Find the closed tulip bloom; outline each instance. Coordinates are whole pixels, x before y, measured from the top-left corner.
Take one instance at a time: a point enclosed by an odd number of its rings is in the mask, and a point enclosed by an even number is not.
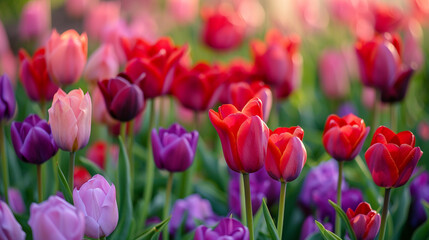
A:
[[[115,77],[118,72],[119,68],[119,62],[117,58],[112,44],[103,44],[93,53],[89,59],[84,71],[84,75],[85,79],[89,81],[90,83],[95,84],[100,80],[107,79]]]
[[[0,239],[5,240],[24,240],[26,235],[22,229],[21,225],[18,223],[13,214],[6,203],[0,200]]]
[[[399,187],[405,184],[409,179],[423,153],[419,147],[415,147],[415,138],[412,132],[408,131],[399,132],[397,135],[387,127],[381,126],[375,132],[369,148],[365,154],[366,162],[374,181],[378,186],[388,188]]]
[[[48,12],[50,9],[47,1],[43,0],[33,0],[26,3],[22,11],[19,26],[19,32],[21,37],[25,39],[36,38],[42,38],[48,31],[49,27],[49,23]]]
[[[409,83],[414,73],[414,69],[409,68],[403,70],[396,79],[393,86],[392,86],[388,89],[383,90],[381,93],[381,101],[391,103],[401,101],[405,98]]]
[[[47,44],[46,51],[47,68],[50,75],[55,82],[60,85],[70,85],[78,81],[83,71],[86,61],[88,40],[86,34],[79,35],[75,30],[69,30],[60,35],[54,29]]]
[[[224,156],[229,168],[237,172],[250,173],[256,172],[263,167],[267,151],[267,147],[269,134],[269,129],[263,120],[263,110],[262,101],[257,98],[253,98],[243,107],[242,111],[238,111],[236,107],[230,104],[226,104],[219,107],[218,112],[209,109],[209,117],[221,140]]]
[[[32,58],[23,48],[19,52],[20,67],[19,72],[20,78],[26,92],[30,99],[34,101],[51,101],[58,88],[58,86],[54,84],[49,75],[47,69],[45,54],[45,48],[41,48],[37,49]]]
[[[214,229],[207,228],[206,226],[202,225],[197,228],[195,232],[194,240],[215,240],[219,239],[240,240],[245,240],[249,239],[249,232],[247,228],[239,221],[235,219],[231,218],[223,218]]]
[[[18,158],[26,162],[34,164],[41,164],[48,160],[55,155],[58,149],[52,135],[51,127],[49,125],[46,121],[41,119],[38,115],[32,114],[27,117],[23,122],[13,122],[11,126],[11,137],[14,148]]]
[[[341,118],[335,114],[329,116],[326,122],[323,134],[323,142],[325,149],[332,157],[338,161],[349,161],[354,159],[358,155],[369,132],[370,127],[366,127],[364,120],[358,117],[353,114],[349,114]]]
[[[298,126],[297,127],[285,128],[278,128],[270,133],[270,136],[268,142],[267,156],[266,158],[265,167],[269,175],[274,179],[285,182],[290,182],[294,180],[299,176],[306,161],[307,155],[306,150],[302,142],[302,139],[304,135],[303,129]]]
[[[352,227],[355,233],[358,240],[371,240],[375,239],[379,230],[380,226],[381,218],[379,214],[374,210],[372,210],[370,205],[366,202],[361,202],[354,212],[350,207],[346,213]]]
[[[48,110],[49,114],[49,122],[51,126],[53,136],[56,143],[59,148],[65,151],[74,152],[86,146],[90,137],[91,127],[91,120],[92,108],[91,99],[89,93],[84,94],[81,89],[77,89],[70,91],[67,95],[62,89],[58,89],[57,93],[55,94],[51,108]]]
[[[134,118],[143,110],[144,106],[144,98],[142,90],[135,84],[132,83],[129,77],[126,74],[122,73],[117,76],[117,77],[106,80],[100,81],[99,80],[98,85],[104,97],[106,107],[111,116],[115,119],[124,122],[130,121]]]
[[[73,201],[76,208],[83,212],[85,216],[85,235],[93,238],[97,238],[109,236],[116,228],[118,221],[118,208],[116,200],[116,190],[114,184],[110,185],[103,176],[97,174],[87,182],[83,184],[79,190],[75,188],[73,192]]]
[[[160,169],[164,169],[170,172],[182,172],[189,168],[193,162],[198,142],[198,131],[187,132],[183,127],[176,123],[171,125],[169,129],[160,128],[158,134],[155,128],[152,131],[151,138],[153,154],[154,154],[154,159],[156,166]]]
[[[80,240],[84,238],[85,220],[84,214],[75,207],[58,196],[51,196],[49,199],[39,204],[32,203],[30,209],[30,218],[28,222],[32,230],[34,240],[56,240],[60,239],[75,240]]]
[[[3,74],[0,78],[0,121],[4,121],[3,120],[7,121],[11,119],[14,116],[16,108],[16,103],[14,91],[11,82],[9,78],[6,74]]]
[[[319,60],[319,73],[321,86],[323,91],[328,98],[335,99],[340,99],[346,97],[350,90],[350,84],[348,76],[346,61],[345,57],[341,51],[330,50],[323,53]]]

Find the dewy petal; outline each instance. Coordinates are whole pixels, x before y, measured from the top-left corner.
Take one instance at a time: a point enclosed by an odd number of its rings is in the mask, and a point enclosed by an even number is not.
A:
[[[366,162],[374,181],[378,186],[383,187],[389,188],[393,186],[398,179],[399,175],[398,169],[388,150],[385,145],[380,143],[376,143],[369,148],[365,154]]]

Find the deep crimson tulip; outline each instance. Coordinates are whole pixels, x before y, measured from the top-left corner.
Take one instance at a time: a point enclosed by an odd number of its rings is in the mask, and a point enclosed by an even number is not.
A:
[[[282,127],[270,132],[270,136],[268,142],[267,156],[266,158],[265,167],[269,175],[274,179],[284,182],[290,182],[294,180],[299,176],[306,161],[307,155],[306,150],[302,142],[302,139],[304,135],[304,131],[300,126],[288,128]]]
[[[366,202],[361,202],[358,206],[354,212],[350,207],[346,213],[352,227],[355,233],[358,240],[372,240],[376,237],[380,227],[381,220],[380,215],[374,210],[372,210],[371,205]]]
[[[24,49],[19,50],[20,68],[19,73],[22,83],[27,94],[31,100],[36,101],[51,101],[58,88],[58,86],[54,84],[49,75],[47,69],[45,54],[45,48],[43,47],[36,50],[32,59]]]
[[[120,121],[125,122],[129,121],[136,117],[144,108],[144,98],[142,90],[135,84],[132,83],[129,77],[125,74],[121,73],[117,77],[107,80],[99,81],[98,85],[104,97],[107,109],[113,118]]]
[[[372,14],[373,12],[375,22],[374,23],[374,28],[378,33],[391,32],[396,31],[401,24],[403,19],[404,19],[404,15],[400,9],[390,4],[384,4],[379,2],[372,4]]]
[[[253,98],[245,105],[242,111],[238,111],[236,107],[230,104],[226,104],[219,107],[218,113],[211,109],[209,111],[209,118],[219,135],[221,141],[225,159],[229,167],[236,172],[251,173],[255,172],[263,167],[266,155],[269,133],[269,129],[263,120],[263,112],[262,101],[257,98]]]
[[[410,178],[412,173],[423,153],[419,147],[415,147],[415,137],[412,132],[408,131],[399,132],[397,135],[387,127],[381,126],[375,132],[370,146],[365,154],[366,162],[371,173],[374,181],[378,186],[388,188],[399,187],[405,184]]]
[[[349,161],[354,159],[358,155],[369,132],[370,127],[366,127],[364,120],[358,117],[353,114],[349,114],[341,118],[339,116],[332,114],[328,118],[325,124],[323,135],[323,142],[325,149],[332,157],[338,161]]]
[[[291,94],[300,84],[301,79],[302,57],[298,50],[299,50],[300,38],[297,36],[283,36],[278,30],[272,30],[267,33],[265,43],[258,41],[252,42],[252,52],[254,56],[254,66],[256,74],[266,83],[275,87],[277,98],[285,98]]]
[[[413,69],[409,68],[399,74],[399,75],[396,79],[393,86],[388,89],[382,91],[381,94],[381,98],[382,102],[397,102],[403,100],[406,94],[410,80],[414,73]]]
[[[211,66],[205,63],[199,63],[193,67],[193,68],[182,73],[174,82],[172,90],[173,93],[184,107],[197,111],[204,111],[213,106],[218,99],[222,89],[220,87],[225,80],[225,75],[218,66]]]
[[[223,85],[224,90],[222,90],[221,95],[219,99],[223,104],[231,103],[229,97],[229,86],[234,83],[245,82],[249,82],[254,80],[254,75],[253,73],[251,64],[247,62],[242,59],[235,59],[228,63],[228,65],[223,67],[223,70],[226,74],[226,79]],[[247,99],[246,104],[247,102],[250,99]]]
[[[142,40],[137,39],[133,45],[130,41],[124,40],[123,45],[128,59],[132,59],[126,65],[125,71],[134,83],[138,84],[139,86],[145,94],[145,98],[153,98],[157,96],[163,95],[169,92],[173,81],[175,69],[180,60],[187,50],[187,46],[179,47],[175,46],[171,40],[167,38],[162,38],[152,45],[150,45]]]

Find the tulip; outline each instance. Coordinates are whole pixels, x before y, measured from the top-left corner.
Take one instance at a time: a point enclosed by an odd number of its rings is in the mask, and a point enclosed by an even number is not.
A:
[[[411,182],[410,187],[410,193],[412,201],[410,207],[410,218],[411,226],[415,228],[425,222],[428,216],[426,214],[423,207],[422,201],[429,202],[429,172],[425,171],[419,175]]]
[[[76,82],[81,75],[85,65],[87,56],[87,50],[88,40],[86,34],[79,35],[75,30],[69,30],[60,35],[54,29],[47,44],[46,51],[46,56],[47,68],[50,75],[55,82],[60,85],[70,85]]]
[[[134,83],[138,84],[144,93],[146,98],[152,98],[163,95],[169,92],[173,82],[173,78],[176,67],[182,57],[185,53],[187,46],[181,47],[181,48],[174,46],[171,40],[166,38],[162,38],[152,45],[140,39],[135,40],[134,45],[129,41],[124,41],[123,44],[128,59],[132,59],[126,65],[125,71]]]
[[[43,0],[34,0],[27,2],[23,8],[19,25],[19,30],[20,36],[24,39],[36,38],[40,39],[48,32],[50,21],[49,16],[48,18],[50,9],[47,1]]]
[[[205,63],[199,63],[190,70],[180,75],[174,83],[172,89],[173,95],[177,97],[177,98],[184,107],[197,111],[204,111],[213,106],[218,99],[222,89],[220,86],[225,80],[225,74],[223,74],[217,66],[211,66]]]
[[[87,169],[83,167],[77,166],[74,169],[74,184],[73,188],[80,189],[82,185],[92,178],[91,177],[91,176]]]
[[[144,108],[144,99],[142,90],[136,85],[132,83],[129,77],[125,74],[121,73],[116,77],[111,79],[98,82],[98,85],[104,97],[106,106],[110,114],[113,118],[122,122],[126,122],[131,120],[137,116]]]
[[[219,100],[224,104],[231,103],[229,90],[230,88],[229,86],[234,83],[247,82],[245,83],[252,81],[254,76],[253,75],[250,63],[249,63],[242,59],[235,59],[230,61],[228,65],[224,67],[224,72],[226,72],[226,79],[223,85],[224,87],[224,91],[223,89]],[[249,99],[245,102],[247,103],[247,101],[251,99]],[[246,104],[244,102],[244,104],[242,107]]]
[[[109,24],[113,23],[120,19],[120,3],[116,2],[111,2],[100,1],[86,13],[84,20],[84,28],[90,37],[90,39],[98,40],[102,39],[103,32]],[[67,0],[70,2],[78,0]]]
[[[394,6],[377,2],[378,3],[374,3],[372,7],[372,11],[374,15],[375,22],[375,26],[374,27],[376,31],[380,33],[389,32],[393,32],[398,29],[402,23],[403,18],[404,18],[403,14],[399,8],[394,7]]]
[[[99,140],[101,141],[94,142],[89,148],[86,154],[86,158],[93,162],[94,163],[102,169],[105,169],[106,167],[107,162],[107,158],[112,158],[112,160],[116,163],[117,163],[119,155],[119,146],[112,144],[108,144],[107,142],[103,141]]]
[[[23,214],[25,211],[25,205],[21,194],[19,190],[14,188],[9,188],[8,191],[9,203],[10,207],[14,213],[21,214]]]
[[[27,94],[31,100],[36,101],[44,102],[52,100],[54,95],[58,89],[58,86],[53,83],[47,71],[47,68],[45,54],[45,48],[41,48],[37,49],[32,58],[28,54],[24,49],[19,50],[20,68],[19,73],[22,83]]]
[[[354,212],[350,207],[346,213],[357,239],[360,240],[371,240],[375,239],[379,230],[380,226],[380,215],[376,211],[372,210],[370,205],[366,202],[361,202]]]
[[[187,132],[183,127],[176,123],[171,125],[169,129],[160,128],[158,134],[155,128],[152,131],[151,138],[153,154],[154,154],[154,159],[156,166],[160,169],[164,169],[170,172],[182,172],[189,168],[193,162],[198,141],[198,131]]]
[[[410,19],[407,24],[405,28],[404,40],[403,61],[406,66],[410,66],[414,69],[419,69],[423,66],[424,60],[424,54],[422,48],[423,30],[421,26],[416,19]]]
[[[410,15],[413,16],[417,17],[418,20],[423,23],[427,23],[428,18],[429,14],[429,2],[425,1],[417,0],[410,0],[411,10],[411,11]]]
[[[245,29],[246,25],[242,17],[235,11],[227,6],[222,5],[216,9],[203,9],[202,16],[204,23],[202,31],[202,40],[207,46],[212,48],[215,50],[225,51],[233,49],[239,46],[243,41],[245,34]]]
[[[52,132],[55,142],[59,148],[65,151],[74,152],[86,146],[88,142],[91,130],[91,116],[92,110],[91,99],[89,93],[84,94],[81,89],[77,89],[70,91],[67,95],[62,89],[58,89],[57,93],[54,96],[52,107],[48,110],[49,114],[49,122],[51,126]]]
[[[9,78],[6,74],[3,74],[0,78],[0,122],[3,121],[9,121],[15,115],[16,103],[14,91],[11,84],[11,80]]]
[[[109,236],[116,228],[118,221],[118,208],[116,200],[116,190],[114,184],[110,185],[103,176],[97,174],[81,186],[80,190],[74,189],[73,196],[74,205],[85,214],[85,235],[93,238],[97,238]]]
[[[323,136],[323,142],[325,149],[332,157],[338,161],[349,161],[354,159],[358,155],[369,132],[369,127],[366,127],[365,122],[360,118],[352,114],[349,114],[341,118],[336,115],[330,115],[327,120],[325,126]]]
[[[65,7],[68,14],[74,17],[80,17],[94,6],[98,1],[99,0],[66,0],[65,3]]]
[[[345,57],[342,52],[331,50],[323,53],[319,60],[319,73],[322,89],[328,98],[336,99],[340,99],[346,97],[350,90],[350,83],[348,78],[347,65],[346,67]]]
[[[97,84],[93,89],[91,93],[93,105],[98,107],[93,108],[93,120],[94,120],[98,123],[100,123],[108,126],[112,126],[116,124],[120,124],[120,122],[112,118],[106,107],[104,97],[100,89]],[[116,135],[119,135],[119,127],[118,130],[118,134]]]
[[[421,121],[418,126],[417,129],[419,137],[423,139],[421,140],[428,141],[429,141],[429,123],[425,121]]]
[[[122,65],[126,63],[126,56],[124,50],[122,46],[122,39],[125,38],[129,38],[134,35],[133,34],[130,28],[127,23],[124,19],[119,19],[106,25],[101,33],[101,40],[104,44],[108,44],[112,45],[118,61],[119,61],[120,65]],[[148,29],[143,29],[146,30]]]
[[[32,203],[30,209],[30,218],[28,222],[32,230],[34,240],[55,240],[59,239],[80,240],[84,238],[85,220],[84,214],[76,208],[58,196],[51,196],[49,199],[39,204]]]
[[[13,214],[6,203],[2,201],[0,201],[0,239],[5,240],[24,240],[26,236],[25,232],[22,229],[22,228],[15,218]]]
[[[118,73],[119,68],[119,64],[118,60],[114,51],[113,45],[109,44],[103,44],[93,53],[89,59],[84,71],[84,78],[88,80],[90,83],[95,84],[100,80],[112,78]]]
[[[167,8],[169,13],[173,18],[176,21],[181,24],[186,24],[192,22],[192,20],[194,20],[197,15],[198,11],[198,4],[199,0],[168,0],[167,3]]]
[[[405,71],[401,72],[399,76],[397,77],[395,82],[393,86],[392,87],[381,92],[381,101],[384,102],[388,102],[392,103],[400,101],[402,101],[405,97],[408,87],[410,81],[413,74],[414,74],[414,70],[412,69],[406,69]]]
[[[249,237],[249,232],[247,227],[243,226],[240,221],[232,218],[223,218],[213,230],[203,225],[199,226],[196,230],[194,240],[215,240],[219,239],[240,240],[247,240]]]
[[[16,59],[13,53],[9,48],[6,52],[2,53],[0,53],[0,74],[7,74],[10,78],[14,87],[16,84],[16,74],[17,72]]]
[[[270,30],[266,36],[266,43],[255,41],[251,45],[254,58],[254,65],[256,74],[268,84],[276,87],[276,96],[279,98],[285,98],[291,94],[300,84],[301,79],[302,57],[298,51],[300,40],[298,36],[292,36],[286,37],[282,36],[280,32],[276,30]]]

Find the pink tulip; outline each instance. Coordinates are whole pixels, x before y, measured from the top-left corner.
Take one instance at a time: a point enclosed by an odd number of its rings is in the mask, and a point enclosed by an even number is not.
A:
[[[24,7],[22,12],[19,27],[19,31],[20,35],[23,39],[36,38],[38,39],[44,36],[48,31],[49,25],[49,8],[48,4],[46,0],[32,0],[27,3]]]
[[[131,36],[130,30],[127,25],[126,21],[122,19],[120,19],[116,21],[107,25],[106,25],[101,33],[101,39],[103,43],[112,45],[117,58],[120,64],[125,64],[126,60],[126,56],[123,47],[122,49],[121,39],[123,38],[127,38]]]
[[[76,17],[80,17],[95,5],[98,3],[98,0],[66,0],[66,4],[65,5],[67,13],[72,16]]]
[[[86,146],[90,137],[91,127],[91,116],[92,110],[91,99],[89,93],[84,94],[81,89],[77,89],[70,91],[67,95],[62,89],[58,89],[57,93],[54,96],[52,107],[48,110],[49,114],[49,121],[55,141],[58,147],[65,151],[74,152]]]
[[[421,45],[423,35],[423,31],[421,26],[416,19],[410,19],[406,25],[405,30],[404,43],[403,58],[403,62],[408,66],[410,66],[415,69],[420,69],[423,65],[424,60],[424,56],[423,51]]]
[[[54,29],[47,44],[46,53],[47,68],[52,79],[60,85],[69,85],[75,83],[81,75],[85,65],[87,56],[87,46],[88,42],[86,34],[79,35],[75,30],[69,30],[60,35],[56,31]]]
[[[0,55],[8,51],[10,51],[10,48],[7,34],[1,21],[0,19]]]
[[[16,85],[17,62],[17,60],[12,51],[8,49],[6,52],[0,54],[0,75],[5,74],[7,74],[10,78],[11,81],[14,86]]]
[[[22,228],[15,218],[12,212],[6,203],[2,201],[0,201],[0,239],[5,240],[24,240],[25,238],[25,234],[22,230]]]
[[[85,19],[84,24],[84,28],[90,37],[92,39],[96,40],[100,40],[102,36],[104,30],[106,26],[119,20],[120,18],[120,6],[119,2],[108,1],[110,2],[100,2],[87,13]]]
[[[323,53],[319,60],[319,75],[321,83],[322,89],[327,97],[332,99],[339,98],[344,98],[348,94],[350,89],[350,85],[347,71],[346,60],[342,52],[333,50],[328,50]]]
[[[103,44],[93,53],[89,59],[84,71],[84,78],[94,85],[100,80],[113,78],[118,74],[119,68],[119,63],[116,56],[113,45],[109,44]]]
[[[167,2],[167,6],[169,14],[173,17],[173,19],[179,23],[183,24],[190,23],[197,16],[198,10],[198,4],[199,0],[168,0]]]

